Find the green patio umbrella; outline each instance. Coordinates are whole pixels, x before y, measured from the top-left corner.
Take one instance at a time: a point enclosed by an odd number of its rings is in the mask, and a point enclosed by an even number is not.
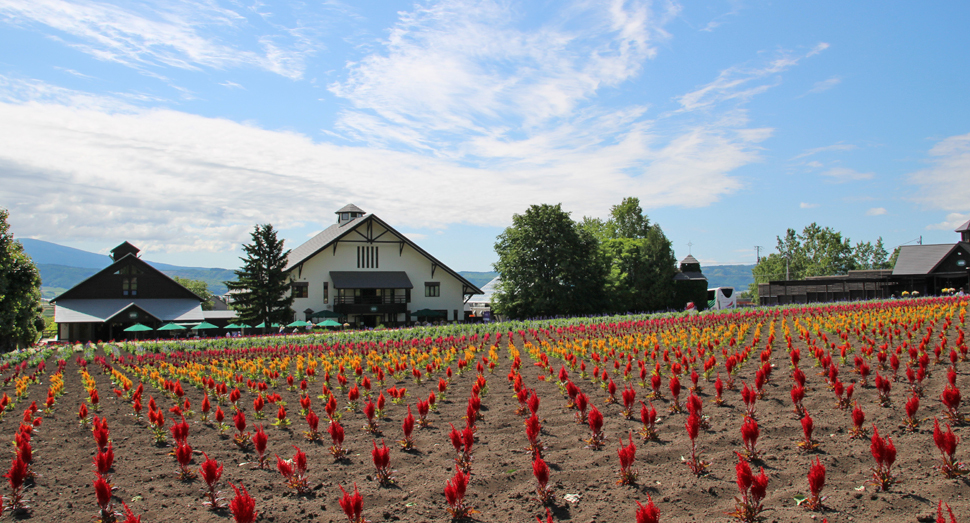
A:
[[[303,320],[296,320],[285,326],[289,328],[298,327],[305,327],[308,325],[313,325]]]
[[[154,330],[152,328],[139,323],[137,323],[123,330],[126,332],[145,332]]]
[[[174,323],[169,323],[157,329],[159,331],[168,331],[183,330],[186,328],[182,326]]]
[[[242,327],[234,323],[230,323],[230,324],[222,328],[229,330],[227,329],[239,329]]]
[[[310,318],[337,318],[340,316],[338,313],[328,310],[324,310],[313,313]]]
[[[268,326],[263,322],[255,326],[255,328],[265,328]],[[280,324],[276,323],[272,323],[267,327],[275,328],[280,326]]]
[[[245,323],[242,323],[237,326],[241,329],[243,329],[251,328],[253,327]]]
[[[191,328],[194,330],[202,330],[215,329],[219,329],[219,327],[210,323],[203,321],[203,322]]]
[[[340,327],[343,325],[342,324],[336,321],[328,319],[324,321],[317,324],[318,326],[329,327]]]

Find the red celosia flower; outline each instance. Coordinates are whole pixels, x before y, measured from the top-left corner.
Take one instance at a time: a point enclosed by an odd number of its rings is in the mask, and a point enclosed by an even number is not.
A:
[[[648,493],[648,505],[643,505],[637,500],[638,508],[635,516],[636,518],[636,523],[659,523],[660,519],[660,512],[652,500],[652,498]]]
[[[343,488],[342,486],[339,487],[343,495],[339,502],[339,504],[349,519],[350,523],[363,523],[364,521],[362,514],[363,506],[363,498],[359,493],[355,482],[353,495],[349,495]]]
[[[537,487],[536,491],[540,501],[544,504],[549,502],[553,498],[552,493],[552,489],[548,487],[549,475],[549,469],[546,463],[540,458],[538,458],[533,461],[533,470],[537,483]]]
[[[242,484],[240,487],[230,484],[235,491],[236,495],[230,504],[230,509],[234,517],[235,523],[254,523],[257,515],[255,508],[255,501],[248,493]]]
[[[265,453],[268,441],[268,437],[263,429],[262,425],[257,425],[255,433],[252,435],[252,439],[258,458],[259,467],[260,469],[264,468],[265,460]]]
[[[807,477],[809,483],[809,487],[811,495],[808,501],[808,507],[813,510],[818,510],[822,508],[822,503],[823,499],[820,494],[824,486],[826,469],[821,463],[819,458],[816,458],[816,462],[812,463]]]

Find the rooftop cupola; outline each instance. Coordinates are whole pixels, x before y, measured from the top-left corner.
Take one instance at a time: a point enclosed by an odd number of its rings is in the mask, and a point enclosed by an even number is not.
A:
[[[954,231],[961,234],[961,242],[970,242],[970,221],[963,224],[957,229]]]
[[[365,214],[363,210],[353,204],[348,204],[336,212],[338,219],[337,224],[342,225],[362,216]]]
[[[138,248],[126,241],[125,242],[111,250],[111,257],[113,261],[117,261],[129,254],[131,254],[137,257],[138,252],[141,252]]]

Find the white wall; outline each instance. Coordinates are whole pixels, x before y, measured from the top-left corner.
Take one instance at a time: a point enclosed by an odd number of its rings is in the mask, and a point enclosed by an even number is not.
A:
[[[421,309],[448,310],[448,321],[454,320],[454,310],[458,310],[460,320],[463,316],[463,287],[460,281],[439,266],[431,277],[432,261],[406,244],[402,252],[398,243],[375,243],[379,250],[377,268],[357,268],[357,247],[372,244],[339,241],[335,252],[332,244],[303,263],[302,271],[297,267],[290,271],[291,281],[309,282],[308,297],[295,299],[293,306],[297,318],[304,319],[303,311],[308,308],[318,311],[326,309],[333,310],[333,305],[338,292],[334,287],[329,275],[330,271],[352,271],[369,272],[404,271],[412,282],[411,301],[406,307],[413,312]],[[438,282],[440,286],[440,297],[425,297],[425,282]],[[388,230],[379,240],[395,241],[401,238]],[[323,282],[329,283],[329,303],[323,303]],[[373,236],[377,236],[386,231],[374,221]],[[359,234],[353,233],[345,236],[344,240],[364,240]],[[365,234],[366,222],[358,226],[361,232]],[[398,321],[403,321],[405,317],[401,314]]]

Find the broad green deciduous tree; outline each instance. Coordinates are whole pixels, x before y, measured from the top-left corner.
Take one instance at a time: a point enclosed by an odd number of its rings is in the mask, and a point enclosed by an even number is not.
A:
[[[284,272],[290,250],[284,251],[284,241],[277,238],[277,233],[271,224],[256,225],[251,235],[252,243],[242,246],[246,256],[240,258],[243,262],[243,266],[235,272],[237,277],[235,281],[225,282],[230,291],[236,291],[233,295],[233,302],[241,321],[253,326],[262,323],[290,323],[294,315],[292,308],[293,298],[289,291],[288,279]]]
[[[178,283],[201,298],[203,299],[202,306],[203,310],[212,310],[213,306],[212,299],[213,295],[208,289],[208,285],[205,281],[179,277],[174,275],[173,279]]]
[[[39,272],[31,259],[24,251],[20,242],[16,241],[9,229],[7,209],[0,209],[0,351],[5,352],[30,345],[37,340],[38,334],[44,328],[44,321],[41,315],[40,292],[41,280]]]
[[[533,205],[523,214],[513,215],[513,224],[498,237],[495,246],[499,259],[492,267],[501,275],[501,282],[495,296],[494,307],[497,313],[511,318],[602,313],[606,305],[604,294],[607,267],[594,235],[571,220],[569,214],[558,205]]]

